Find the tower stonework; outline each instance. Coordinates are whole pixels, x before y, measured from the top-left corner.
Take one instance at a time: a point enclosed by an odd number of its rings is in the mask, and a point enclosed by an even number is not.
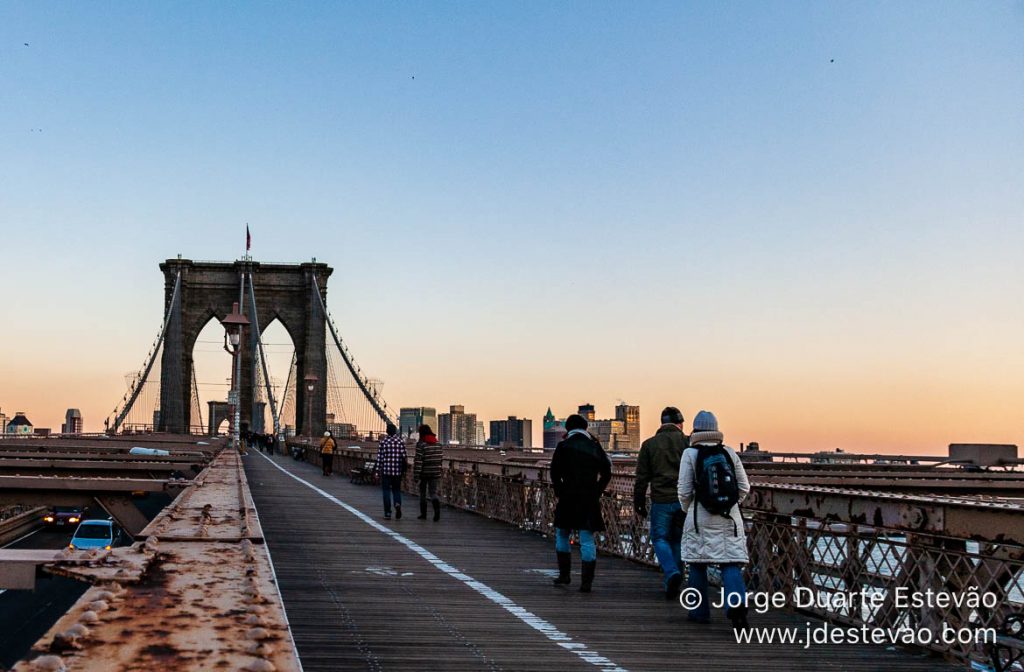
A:
[[[220,320],[230,312],[235,301],[253,322],[253,295],[261,333],[275,318],[280,321],[291,337],[296,353],[295,424],[301,433],[316,436],[324,431],[327,394],[326,318],[315,293],[318,287],[325,306],[327,282],[334,269],[323,263],[311,262],[299,264],[262,263],[248,260],[229,262],[202,262],[183,259],[170,259],[159,265],[165,276],[165,314],[170,311],[161,360],[159,431],[186,433],[197,419],[191,418],[193,349],[199,334],[211,319]],[[257,337],[254,324],[246,328],[240,343],[241,375],[239,383],[241,424],[252,426]],[[319,380],[310,399],[302,381],[310,372]],[[176,277],[181,272],[180,301],[172,301]],[[311,403],[311,428],[306,427],[307,403]],[[253,284],[251,296],[247,285],[242,294],[242,277]]]

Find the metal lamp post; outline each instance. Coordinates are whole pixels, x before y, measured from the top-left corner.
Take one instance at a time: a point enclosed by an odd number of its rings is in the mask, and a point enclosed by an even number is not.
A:
[[[240,423],[240,397],[238,387],[238,382],[240,378],[240,362],[239,355],[243,328],[249,325],[250,321],[239,311],[239,303],[235,301],[231,313],[222,320],[225,331],[225,340],[224,347],[227,352],[232,355],[232,374],[228,402],[232,408],[229,417],[231,421],[230,432],[234,449],[240,449],[239,433]]]
[[[305,387],[307,392],[305,402],[307,410],[307,418],[306,433],[312,446],[313,434],[311,421],[312,407],[312,395],[318,381],[318,377],[314,374],[307,374],[304,378]]]

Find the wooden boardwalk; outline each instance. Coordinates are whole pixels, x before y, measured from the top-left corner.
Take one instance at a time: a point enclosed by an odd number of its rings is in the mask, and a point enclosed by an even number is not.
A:
[[[345,476],[322,477],[318,467],[284,458],[252,454],[245,458],[247,474],[304,670],[646,670],[697,669],[704,672],[745,669],[784,670],[947,670],[964,669],[925,653],[881,646],[776,644],[738,644],[721,614],[710,627],[688,623],[680,605],[663,600],[658,571],[622,559],[600,556],[592,595],[578,593],[579,557],[575,553],[572,589],[552,588],[549,577],[555,561],[552,541],[470,513],[446,508],[439,523],[417,520],[418,501],[406,496],[403,520],[383,521],[380,488],[350,485]],[[773,612],[751,617],[753,625],[804,628],[809,619],[795,613]]]

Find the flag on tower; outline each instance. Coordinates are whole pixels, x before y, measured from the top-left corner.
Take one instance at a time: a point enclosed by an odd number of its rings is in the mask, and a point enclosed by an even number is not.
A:
[[[251,248],[251,235],[249,229],[248,224],[246,224],[246,251],[249,252]]]

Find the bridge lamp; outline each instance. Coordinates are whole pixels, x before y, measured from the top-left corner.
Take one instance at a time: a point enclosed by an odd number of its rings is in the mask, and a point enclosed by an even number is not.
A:
[[[242,329],[251,323],[239,309],[239,302],[234,302],[231,313],[222,320],[225,331],[225,343],[224,347],[232,356],[232,379],[231,390],[229,394],[229,404],[233,405],[231,434],[233,443],[236,450],[240,448],[239,438],[240,418],[240,401],[237,387],[240,376],[238,355],[240,350],[241,337]]]
[[[304,382],[308,393],[305,401],[307,409],[307,434],[312,441],[313,434],[311,421],[312,405],[312,394],[314,391],[319,378],[314,374],[311,373],[304,376]]]
[[[251,324],[246,316],[239,311],[239,302],[233,304],[232,312],[225,317],[222,321],[225,331],[225,347],[227,350],[229,342],[231,347],[230,352],[234,354],[241,342],[241,329]]]

